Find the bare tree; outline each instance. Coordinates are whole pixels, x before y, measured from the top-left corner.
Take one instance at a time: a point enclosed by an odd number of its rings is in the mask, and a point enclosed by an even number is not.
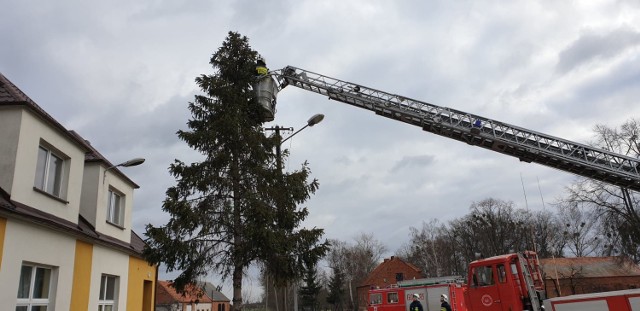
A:
[[[531,227],[528,222],[531,218],[530,212],[520,209],[515,209],[513,202],[509,202],[491,198],[478,202],[474,202],[471,206],[471,213],[463,218],[462,223],[458,223],[455,228],[457,236],[461,237],[462,246],[467,247],[474,250],[474,253],[480,253],[484,256],[490,256],[528,249],[532,249],[532,244]]]
[[[358,302],[354,296],[356,292],[356,288],[380,262],[384,253],[387,251],[385,246],[380,242],[370,233],[362,233],[354,239],[355,244],[351,245],[341,241],[331,241],[331,249],[327,257],[330,267],[334,269],[338,268],[345,273],[345,281],[347,285],[347,294],[349,298],[350,309],[357,310]]]
[[[397,254],[403,258],[420,268],[427,277],[438,277],[444,274],[449,274],[449,269],[444,269],[443,264],[448,255],[444,248],[448,244],[445,240],[446,234],[446,229],[444,225],[440,224],[437,219],[432,219],[428,222],[423,221],[421,230],[414,227],[410,227],[410,242]]]
[[[625,255],[640,264],[640,212],[638,208],[640,201],[640,196],[634,192],[624,188],[585,178],[578,178],[567,190],[567,195],[562,201],[566,203],[571,202],[579,203],[596,211],[607,224],[601,227],[608,229],[600,234],[604,236],[610,235],[618,237],[610,240],[613,244],[609,247],[619,250],[620,254]],[[596,136],[591,145],[635,158],[640,157],[640,121],[631,118],[618,128],[613,128],[603,125],[597,125],[594,130]]]
[[[531,213],[533,217],[531,221],[532,229],[535,242],[535,250],[540,258],[563,257],[563,250],[566,244],[566,240],[563,234],[564,225],[561,222],[559,216],[549,211],[539,211]]]
[[[596,254],[601,242],[597,237],[596,229],[598,221],[598,215],[575,202],[571,202],[566,204],[562,204],[558,206],[559,217],[564,225],[563,233],[566,243],[565,248],[571,256],[579,257],[583,257]]]

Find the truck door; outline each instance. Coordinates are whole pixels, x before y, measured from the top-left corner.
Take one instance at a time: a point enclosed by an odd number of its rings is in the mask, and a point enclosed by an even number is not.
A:
[[[471,272],[472,279],[469,285],[468,294],[470,301],[467,302],[467,305],[471,306],[470,310],[479,311],[502,311],[503,309],[497,279],[496,269],[494,265],[486,265],[473,267]]]
[[[425,310],[434,311],[440,311],[440,304],[441,306],[440,295],[445,294],[450,298],[450,302],[453,310],[453,304],[452,297],[449,291],[449,284],[445,285],[441,285],[431,286],[427,288],[427,304]]]
[[[516,284],[516,280],[518,280],[517,269],[514,275],[514,269],[513,271],[509,265],[508,267],[504,262],[496,265],[497,280],[496,284],[497,284],[500,296],[500,302],[504,310],[515,310],[522,309],[521,297],[519,284]]]
[[[427,295],[426,288],[422,287],[424,288],[410,288],[406,289],[404,293],[405,307],[405,311],[410,311],[409,309],[410,305],[413,300],[413,294],[418,294],[419,296],[418,300],[419,300],[422,306],[424,311],[428,311],[427,307],[428,305]]]

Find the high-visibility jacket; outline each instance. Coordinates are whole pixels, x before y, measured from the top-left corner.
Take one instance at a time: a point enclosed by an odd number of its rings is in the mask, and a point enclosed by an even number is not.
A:
[[[267,67],[258,65],[257,67],[256,65],[256,70],[258,75],[265,75],[269,72],[268,71]]]

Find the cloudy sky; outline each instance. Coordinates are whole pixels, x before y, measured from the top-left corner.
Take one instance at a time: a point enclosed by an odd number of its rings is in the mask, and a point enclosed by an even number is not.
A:
[[[142,166],[122,170],[142,187],[136,193],[133,224],[137,233],[143,233],[145,223],[163,224],[168,217],[159,209],[166,189],[175,182],[166,171],[172,160],[195,161],[199,159],[174,133],[186,127],[188,102],[199,92],[193,80],[197,75],[213,73],[207,61],[232,30],[248,37],[252,47],[265,57],[271,70],[291,65],[336,78],[583,143],[590,141],[596,123],[616,127],[630,118],[640,118],[640,3],[634,0],[536,1],[335,0],[223,1],[188,0],[128,1],[23,0],[4,3],[0,15],[0,71],[67,128],[79,132],[114,164],[137,156],[148,159]],[[573,175],[454,141],[290,86],[279,94],[276,120],[270,124],[300,129],[309,117],[319,112],[327,116],[321,124],[307,129],[285,143],[291,154],[285,168],[294,170],[306,159],[321,187],[307,205],[311,213],[305,225],[325,228],[326,237],[349,241],[360,233],[371,233],[393,253],[406,241],[410,227],[421,227],[423,222],[437,217],[442,223],[467,213],[471,203],[491,197],[514,202],[520,208],[543,209],[542,201],[552,202],[573,179]]]

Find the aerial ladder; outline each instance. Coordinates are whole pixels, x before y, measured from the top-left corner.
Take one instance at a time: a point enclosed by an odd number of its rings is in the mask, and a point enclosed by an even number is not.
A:
[[[640,160],[631,157],[537,132],[477,115],[416,100],[403,96],[389,93],[353,83],[340,80],[291,66],[272,71],[259,77],[255,87],[258,100],[263,109],[265,122],[274,120],[277,93],[289,85],[320,94],[334,100],[372,111],[382,116],[420,127],[425,131],[514,157],[529,163],[533,162],[589,178],[636,191],[640,191]]]

